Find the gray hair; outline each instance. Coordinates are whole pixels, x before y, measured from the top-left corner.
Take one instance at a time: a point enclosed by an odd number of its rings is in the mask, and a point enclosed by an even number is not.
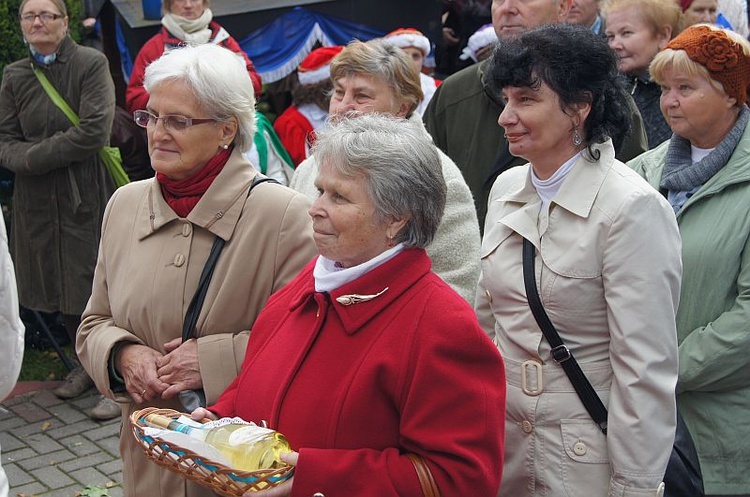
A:
[[[375,207],[377,220],[382,221],[394,218],[407,218],[406,226],[396,236],[395,241],[409,247],[425,248],[433,239],[443,216],[446,200],[447,188],[442,173],[441,159],[429,136],[416,124],[404,119],[388,115],[372,113],[338,120],[318,133],[312,152],[319,166],[325,164],[344,176],[351,177],[361,176],[365,178],[365,189]]]
[[[360,74],[374,77],[386,83],[399,103],[406,102],[410,107],[405,117],[410,117],[423,99],[423,93],[419,73],[410,58],[403,49],[397,47],[387,40],[380,38],[364,42],[357,40],[352,41],[332,60],[330,70],[330,78],[333,82],[343,77]]]
[[[181,81],[191,90],[202,109],[211,117],[221,121],[234,117],[238,120],[238,130],[234,140],[235,145],[244,153],[252,147],[256,126],[255,101],[253,85],[241,56],[225,48],[208,43],[199,45],[186,45],[170,50],[148,66],[145,71],[144,86],[149,93],[160,84]]]

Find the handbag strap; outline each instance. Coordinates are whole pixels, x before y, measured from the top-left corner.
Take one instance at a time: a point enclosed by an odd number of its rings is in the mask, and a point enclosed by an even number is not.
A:
[[[76,113],[74,112],[63,98],[57,91],[43,72],[38,69],[32,62],[31,65],[32,70],[47,94],[52,101],[66,116],[75,126],[79,126],[80,120]]]
[[[182,336],[183,343],[194,336],[198,318],[203,306],[209,284],[213,274],[219,256],[225,244],[225,240],[217,236],[214,241],[211,250],[200,277],[198,285],[189,305],[186,313],[183,325]],[[275,179],[256,175],[249,188],[247,195],[248,198],[255,187],[262,183],[270,182],[279,183]]]
[[[559,363],[570,380],[575,390],[589,414],[605,435],[607,434],[607,410],[591,384],[581,369],[575,358],[565,344],[549,318],[540,299],[536,282],[534,267],[535,247],[528,239],[523,238],[523,271],[524,283],[530,308],[535,319],[542,332],[552,348],[551,355],[554,360]]]
[[[405,454],[412,463],[417,474],[424,497],[440,497],[440,492],[430,470],[422,456],[412,453]]]

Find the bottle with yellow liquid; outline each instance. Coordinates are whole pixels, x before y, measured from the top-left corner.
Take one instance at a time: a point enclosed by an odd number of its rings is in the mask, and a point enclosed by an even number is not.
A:
[[[285,465],[280,459],[280,454],[292,452],[287,440],[283,435],[273,430],[253,424],[238,424],[233,418],[225,418],[207,423],[199,427],[189,425],[164,415],[152,413],[141,418],[142,422],[151,427],[168,429],[189,435],[214,447],[227,459],[233,468],[245,471],[255,471],[263,469],[275,469]]]

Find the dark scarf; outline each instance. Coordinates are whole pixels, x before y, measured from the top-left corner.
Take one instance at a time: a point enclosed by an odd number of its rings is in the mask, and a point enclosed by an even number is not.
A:
[[[740,140],[750,119],[750,110],[747,106],[743,106],[735,124],[719,144],[702,160],[693,164],[691,157],[691,145],[688,140],[677,135],[673,135],[668,146],[660,187],[672,191],[689,191],[702,185],[717,173],[726,164]]]
[[[187,178],[180,180],[174,180],[160,172],[156,174],[156,178],[160,185],[165,200],[178,216],[186,218],[221,171],[231,155],[232,147],[226,150],[222,150],[216,155],[200,170]]]

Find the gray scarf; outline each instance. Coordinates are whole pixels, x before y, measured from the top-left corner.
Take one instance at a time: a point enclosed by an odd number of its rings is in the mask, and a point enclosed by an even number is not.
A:
[[[673,134],[667,149],[660,187],[672,191],[689,191],[703,184],[724,167],[740,140],[750,119],[750,109],[744,104],[735,124],[719,144],[702,160],[693,164],[691,157],[691,145],[688,140],[677,135]]]

